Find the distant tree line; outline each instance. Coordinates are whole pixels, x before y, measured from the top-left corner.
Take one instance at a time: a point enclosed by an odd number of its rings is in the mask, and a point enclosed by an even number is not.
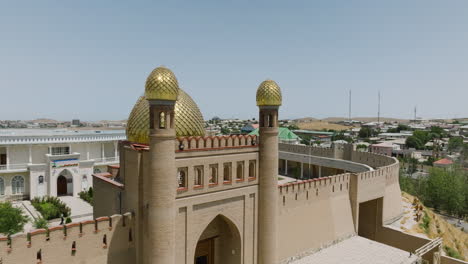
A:
[[[428,176],[421,176],[417,178],[410,177],[413,175],[401,169],[400,174],[400,184],[401,190],[418,197],[426,206],[434,208],[434,210],[446,213],[454,216],[463,217],[468,217],[468,173],[460,166],[455,166],[451,168],[444,169],[435,167],[431,168]]]

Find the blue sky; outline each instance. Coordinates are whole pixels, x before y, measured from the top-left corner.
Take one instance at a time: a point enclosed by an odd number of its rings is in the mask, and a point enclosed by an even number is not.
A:
[[[460,0],[438,1],[425,0],[359,1],[202,1],[0,1],[0,119],[30,119],[44,117],[66,120],[77,118],[84,120],[125,119],[139,96],[143,93],[146,76],[157,66],[164,65],[172,69],[178,78],[180,86],[188,92],[198,104],[207,120],[214,116],[247,118],[256,117],[255,92],[258,85],[267,78],[275,80],[282,87],[283,101],[281,118],[347,116],[348,90],[353,90],[353,116],[375,116],[377,112],[377,94],[380,89],[382,96],[382,116],[410,118],[416,105],[421,117],[468,117],[468,1]]]

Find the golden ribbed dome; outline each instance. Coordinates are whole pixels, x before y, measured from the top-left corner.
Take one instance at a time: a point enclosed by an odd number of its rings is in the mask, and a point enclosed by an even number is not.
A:
[[[164,67],[158,67],[150,73],[147,79],[145,87],[145,97],[149,100],[168,100],[173,101],[177,100],[179,89],[178,81],[172,71]]]
[[[204,125],[204,119],[197,105],[190,96],[181,89],[179,89],[178,97],[175,106],[175,116],[176,136],[204,136],[205,132]],[[145,96],[141,96],[136,103],[130,114],[127,124],[126,132],[128,141],[139,143],[148,144],[149,142],[149,104]]]
[[[280,106],[282,103],[282,96],[280,87],[279,87],[275,81],[271,80],[267,80],[262,82],[259,86],[257,90],[256,97],[257,106]]]

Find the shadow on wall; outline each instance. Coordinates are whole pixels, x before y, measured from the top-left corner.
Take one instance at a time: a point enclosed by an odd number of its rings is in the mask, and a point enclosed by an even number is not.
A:
[[[204,230],[198,241],[195,252],[195,263],[213,263],[234,264],[241,263],[241,242],[239,230],[237,228],[229,219],[222,215],[217,215]]]
[[[123,264],[134,263],[136,259],[136,254],[134,244],[134,231],[131,227],[129,221],[123,218],[115,225],[120,225],[121,228],[116,228],[109,241],[107,238],[103,239],[103,247],[108,247],[108,251],[107,264]]]

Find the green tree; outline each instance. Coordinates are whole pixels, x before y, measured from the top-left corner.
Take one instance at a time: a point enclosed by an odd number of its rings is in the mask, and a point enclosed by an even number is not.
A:
[[[417,130],[413,132],[413,137],[415,137],[419,139],[423,146],[431,139],[429,131]]]
[[[432,126],[430,130],[430,134],[432,134],[432,138],[442,138],[447,136],[447,135],[446,131],[442,128],[438,126]]]
[[[410,148],[421,149],[425,146],[424,145],[420,138],[416,136],[411,136],[407,138],[405,143],[406,147]]]
[[[299,130],[300,128],[295,124],[293,124],[286,127],[290,130]]]
[[[399,124],[397,128],[398,133],[399,132],[404,131],[408,131],[412,129],[408,126],[409,125]]]
[[[448,146],[448,150],[451,151],[455,151],[461,149],[463,146],[463,138],[461,137],[453,137],[449,139]]]
[[[417,167],[419,163],[417,159],[413,158],[409,158],[408,163],[409,161],[408,173],[411,174],[415,173],[417,171]]]
[[[358,135],[360,138],[369,138],[378,134],[375,130],[369,127],[362,127],[359,132]]]
[[[13,207],[10,202],[0,202],[0,233],[7,235],[11,235],[23,231],[24,225],[29,221],[28,217],[24,215],[21,209]]]
[[[436,168],[432,168],[429,174],[423,195],[424,201],[427,205],[436,209],[437,210],[443,210],[449,214],[462,216],[467,214],[466,207],[466,190],[468,187],[468,183],[466,180],[466,174],[461,168],[446,169]]]
[[[230,129],[226,127],[222,127],[221,130],[221,134],[225,135],[229,135],[230,133]]]

